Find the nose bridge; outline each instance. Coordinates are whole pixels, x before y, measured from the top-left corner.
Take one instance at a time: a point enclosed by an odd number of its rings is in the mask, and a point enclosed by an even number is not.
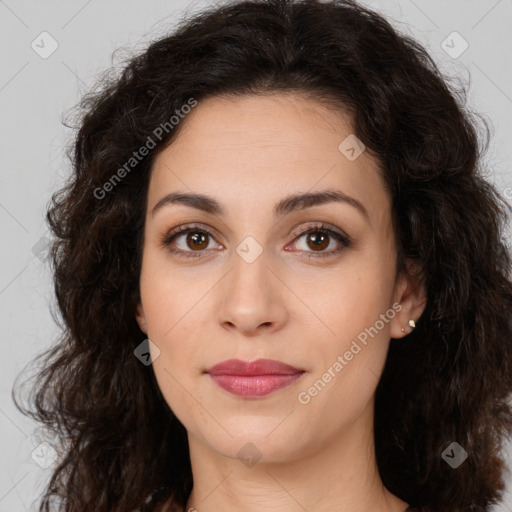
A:
[[[244,301],[248,300],[257,301],[265,298],[268,303],[270,301],[272,292],[269,277],[273,275],[268,269],[269,261],[269,250],[264,250],[263,246],[258,243],[254,237],[246,237],[236,248],[231,257],[232,270],[228,278],[230,290],[230,294],[234,294],[238,295],[238,299]]]
[[[227,323],[247,333],[253,331],[263,324],[277,326],[283,318],[284,309],[274,274],[269,270],[270,262],[269,258],[270,252],[266,250],[252,237],[247,237],[236,248],[230,256],[230,266],[231,270],[224,281],[221,304],[219,310],[219,321],[223,324]]]

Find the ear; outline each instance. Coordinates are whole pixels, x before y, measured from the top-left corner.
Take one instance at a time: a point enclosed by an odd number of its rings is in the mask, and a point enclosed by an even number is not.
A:
[[[426,290],[419,274],[419,265],[410,261],[407,264],[407,272],[402,272],[399,277],[395,287],[394,302],[401,304],[401,308],[390,322],[390,335],[392,338],[399,339],[412,332],[413,328],[409,324],[410,320],[417,322],[423,313],[427,303]]]
[[[144,332],[147,336],[147,328],[146,317],[142,306],[140,302],[137,304],[136,313],[136,320],[142,332]]]

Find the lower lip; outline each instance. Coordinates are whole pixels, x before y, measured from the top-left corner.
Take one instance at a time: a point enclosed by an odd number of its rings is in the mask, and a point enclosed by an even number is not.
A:
[[[303,373],[296,373],[292,374],[272,375],[243,376],[237,375],[209,375],[218,386],[235,395],[247,397],[259,397],[268,395],[289,385],[303,375]]]

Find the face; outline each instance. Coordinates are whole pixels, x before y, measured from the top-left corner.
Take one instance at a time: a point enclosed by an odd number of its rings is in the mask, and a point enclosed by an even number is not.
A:
[[[418,319],[422,309],[419,290],[404,276],[395,276],[396,246],[391,221],[391,201],[374,161],[354,143],[349,118],[299,95],[275,94],[234,98],[212,98],[199,103],[185,118],[178,137],[155,158],[149,186],[137,322],[155,347],[153,369],[165,399],[188,432],[189,438],[220,454],[234,458],[246,442],[255,445],[265,462],[290,460],[321,449],[360,423],[371,429],[373,399],[391,338],[400,338],[410,331],[408,319]],[[250,362],[261,359],[278,361],[294,368],[278,366],[254,367],[253,377],[229,365],[217,375],[207,371],[220,362],[235,359]],[[322,193],[332,191],[331,201],[292,201],[291,196]],[[165,197],[171,194],[200,194],[209,198],[209,202],[191,199]]]

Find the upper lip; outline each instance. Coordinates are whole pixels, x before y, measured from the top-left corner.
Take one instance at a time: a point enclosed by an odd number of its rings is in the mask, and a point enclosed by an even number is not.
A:
[[[206,373],[213,375],[236,375],[243,376],[266,375],[289,375],[303,372],[303,370],[294,367],[285,363],[276,360],[266,359],[260,359],[250,362],[243,361],[238,359],[229,359],[221,362],[206,370]]]

